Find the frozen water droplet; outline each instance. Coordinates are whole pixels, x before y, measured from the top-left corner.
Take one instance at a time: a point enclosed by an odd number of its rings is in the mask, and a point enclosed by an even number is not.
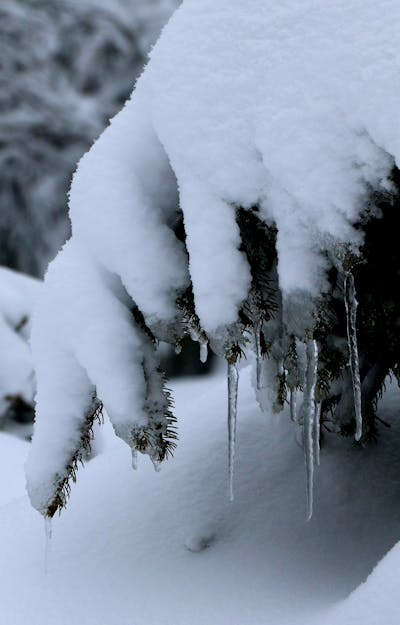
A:
[[[192,341],[197,342],[199,342],[200,337],[200,333],[198,328],[193,324],[190,324],[188,328],[189,335]]]
[[[200,343],[200,360],[202,363],[206,363],[208,358],[208,343],[207,341],[201,340]]]
[[[175,346],[175,354],[177,355],[181,354],[182,350],[182,344],[178,343]]]
[[[161,462],[151,457],[151,459],[155,472],[157,473],[161,472]]]
[[[229,474],[228,493],[230,502],[234,500],[234,490],[233,485],[234,469],[235,453],[236,437],[237,415],[237,409],[238,387],[239,376],[236,364],[228,363],[228,457],[228,468]]]

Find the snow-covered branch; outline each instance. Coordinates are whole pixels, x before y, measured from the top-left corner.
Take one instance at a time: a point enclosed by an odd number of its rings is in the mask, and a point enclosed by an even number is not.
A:
[[[80,163],[69,194],[73,236],[50,268],[34,325],[33,346],[38,378],[37,425],[28,468],[28,485],[33,504],[46,516],[54,512],[54,487],[66,470],[68,459],[78,453],[89,400],[95,391],[104,405],[117,433],[132,447],[159,461],[168,447],[170,411],[162,378],[149,372],[159,370],[153,340],[165,340],[178,347],[185,333],[194,336],[227,360],[230,367],[230,470],[233,475],[236,382],[235,365],[245,349],[253,347],[259,361],[269,353],[274,365],[268,374],[277,391],[276,410],[283,407],[287,392],[306,387],[302,421],[306,432],[308,473],[310,477],[316,427],[313,418],[342,400],[342,380],[349,357],[346,338],[343,280],[352,270],[357,288],[359,258],[375,258],[378,252],[367,224],[387,214],[398,201],[397,168],[400,164],[400,133],[395,120],[400,108],[399,68],[396,35],[400,26],[400,8],[394,0],[387,1],[385,10],[373,0],[316,4],[306,0],[278,3],[201,0],[186,0],[166,27],[130,100]],[[373,364],[369,353],[358,359],[355,337],[357,319],[352,315],[350,334],[352,371],[357,362],[364,380]],[[374,399],[381,381],[374,375],[368,389]],[[263,368],[258,364],[258,393],[264,388]],[[386,365],[386,370],[396,367],[397,352]],[[311,364],[310,345],[320,355]],[[368,342],[358,336],[358,349]],[[358,405],[358,433],[362,424]]]

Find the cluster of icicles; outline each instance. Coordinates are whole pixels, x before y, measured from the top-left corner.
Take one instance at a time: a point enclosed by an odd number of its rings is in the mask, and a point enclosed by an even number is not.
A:
[[[306,365],[304,377],[302,406],[298,412],[297,407],[297,391],[294,387],[290,389],[290,414],[292,422],[303,425],[303,442],[306,470],[307,520],[311,519],[313,512],[313,500],[314,466],[320,464],[320,434],[321,402],[316,400],[316,392],[318,377],[318,359],[319,353],[317,341],[310,337],[306,343]],[[346,314],[349,361],[353,387],[355,420],[356,425],[355,439],[358,443],[362,436],[361,388],[356,324],[357,304],[354,281],[354,277],[350,272],[346,272],[344,286],[344,298]],[[236,436],[237,406],[239,376],[236,364],[228,364],[228,413],[229,483],[228,488],[229,498],[232,502],[234,498],[234,488],[233,483]],[[255,326],[255,341],[257,390],[261,389],[261,343],[260,336],[262,323]]]
[[[295,423],[302,426],[304,452],[306,471],[307,520],[311,519],[313,513],[314,467],[320,465],[320,432],[321,402],[317,400],[316,393],[318,378],[318,363],[319,351],[317,341],[311,337],[305,342],[305,353],[306,359],[304,375],[302,403],[300,408],[297,407],[298,392],[295,388],[291,388],[289,398],[291,420]],[[353,275],[348,271],[345,275],[344,288],[344,299],[346,314],[349,364],[353,385],[355,420],[356,424],[355,437],[356,441],[360,441],[362,434],[361,391],[356,324],[357,302]],[[230,501],[234,501],[234,469],[236,444],[237,412],[239,377],[237,362],[232,359],[227,365],[228,405],[228,496]],[[262,322],[254,324],[254,347],[256,358],[256,376],[257,390],[261,390],[262,364],[261,336]],[[208,343],[203,334],[193,329],[190,337],[200,345],[200,358],[202,362],[207,361]],[[50,554],[50,542],[52,533],[50,517],[45,515],[46,555],[46,563]],[[137,450],[132,451],[133,468],[137,469]],[[160,462],[153,462],[156,470],[160,470]]]

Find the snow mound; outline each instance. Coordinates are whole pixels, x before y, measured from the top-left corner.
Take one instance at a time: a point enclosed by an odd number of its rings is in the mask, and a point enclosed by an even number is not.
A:
[[[286,415],[261,414],[255,402],[248,371],[242,370],[239,394],[239,421],[234,503],[228,501],[225,380],[219,379],[176,384],[174,388],[181,440],[175,456],[157,474],[149,462],[141,461],[137,473],[130,468],[129,451],[105,426],[105,451],[89,462],[72,490],[68,511],[53,520],[53,535],[45,575],[45,534],[42,520],[25,499],[0,509],[0,546],[1,554],[2,622],[17,625],[63,625],[67,623],[121,625],[143,624],[152,625],[308,625],[321,622],[326,607],[342,599],[365,579],[375,564],[398,539],[400,507],[398,495],[399,456],[398,451],[400,432],[395,409],[382,407],[381,417],[392,423],[392,430],[385,429],[375,450],[359,451],[349,439],[348,444],[338,443],[335,436],[327,434],[321,453],[321,466],[318,471],[314,517],[307,524],[306,513],[303,452],[295,440]],[[398,401],[398,390],[392,390],[394,400]]]
[[[149,265],[146,254],[137,268],[146,286],[137,289],[128,275],[127,248],[122,242],[117,253],[114,242],[141,235],[148,244],[149,236],[139,212],[134,191],[143,190],[149,175],[154,189],[160,185],[162,153],[167,154],[178,183],[181,207],[184,214],[191,274],[199,317],[206,332],[235,320],[239,304],[245,299],[250,281],[243,256],[238,250],[238,235],[234,206],[259,206],[266,221],[277,225],[280,286],[286,292],[304,289],[315,295],[320,292],[325,264],[321,251],[332,251],[341,243],[359,244],[359,236],[351,226],[358,219],[369,189],[385,186],[394,162],[400,158],[400,140],[392,125],[399,109],[400,89],[396,33],[400,18],[397,2],[386,2],[384,11],[373,2],[330,1],[322,7],[308,0],[292,1],[283,5],[253,1],[251,9],[238,2],[186,2],[174,15],[152,53],[150,63],[137,86],[132,99],[80,165],[71,190],[71,213],[75,234],[81,236],[112,270],[117,270],[136,302],[144,288],[154,291],[154,308],[143,312],[160,315],[159,284],[148,284],[143,272]],[[140,179],[128,183],[124,171],[129,163]],[[176,265],[169,245],[163,252],[163,263]],[[158,201],[147,197],[148,216],[157,212]],[[162,290],[180,285],[171,277]],[[147,127],[147,145],[144,153],[142,137]],[[127,219],[135,218],[135,235]],[[141,168],[134,164],[138,155],[142,163]]]
[[[329,616],[320,621],[322,625],[340,625],[344,623],[348,625],[391,625],[398,625],[399,621],[398,588],[398,575],[400,564],[400,544],[397,544],[382,560],[365,583],[358,588],[339,606],[329,612]]]
[[[26,498],[25,485],[24,460],[28,450],[28,444],[9,434],[0,433],[0,507],[8,504],[12,501],[18,498]]]
[[[399,621],[398,586],[398,574],[400,566],[400,543],[397,543],[381,560],[365,582],[360,585],[348,598],[328,611],[318,622],[322,625],[382,625],[398,625]],[[366,474],[371,481],[372,497],[378,497],[377,505],[382,507],[383,517],[377,525],[377,530],[383,535],[391,527],[400,527],[400,512],[396,505],[392,507],[398,498],[398,478],[392,471],[396,464],[395,449],[395,440],[387,441],[382,443],[390,446],[385,448],[388,455],[388,462],[391,467],[388,483],[381,487],[385,489],[388,484],[390,493],[378,494],[380,488],[377,474],[380,470],[375,470],[374,475]],[[397,412],[398,393],[391,390],[385,396],[379,413],[388,420],[392,427],[398,428],[393,421]],[[359,527],[364,530],[362,522]],[[397,540],[400,534],[397,530]],[[366,516],[370,512],[366,510]]]
[[[40,282],[36,280],[0,266],[0,343],[1,347],[0,362],[0,416],[4,416],[20,399],[32,406],[35,389],[32,356],[28,342],[30,333],[32,312],[40,290]]]

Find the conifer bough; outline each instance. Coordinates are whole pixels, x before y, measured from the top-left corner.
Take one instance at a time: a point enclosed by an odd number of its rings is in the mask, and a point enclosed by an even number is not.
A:
[[[308,480],[308,516],[312,511],[312,481],[314,457],[318,460],[320,436],[329,429],[356,435],[362,444],[376,435],[375,404],[387,374],[399,372],[398,248],[400,135],[397,120],[400,103],[397,33],[400,28],[400,8],[396,0],[377,3],[373,0],[330,0],[322,5],[305,0],[274,3],[234,0],[185,0],[164,31],[131,98],[80,163],[69,194],[73,235],[50,267],[34,324],[32,341],[38,381],[36,430],[27,467],[29,492],[33,505],[47,517],[54,513],[60,476],[72,477],[69,460],[78,456],[93,394],[103,403],[115,431],[133,450],[149,455],[157,467],[173,450],[177,438],[170,396],[158,363],[157,341],[166,341],[178,349],[186,334],[206,346],[227,360],[229,371],[229,472],[232,479],[236,424],[237,364],[244,352],[253,350],[257,357],[256,391],[261,405],[279,412],[290,399],[292,419],[303,428]],[[302,390],[303,407],[296,406]]]

